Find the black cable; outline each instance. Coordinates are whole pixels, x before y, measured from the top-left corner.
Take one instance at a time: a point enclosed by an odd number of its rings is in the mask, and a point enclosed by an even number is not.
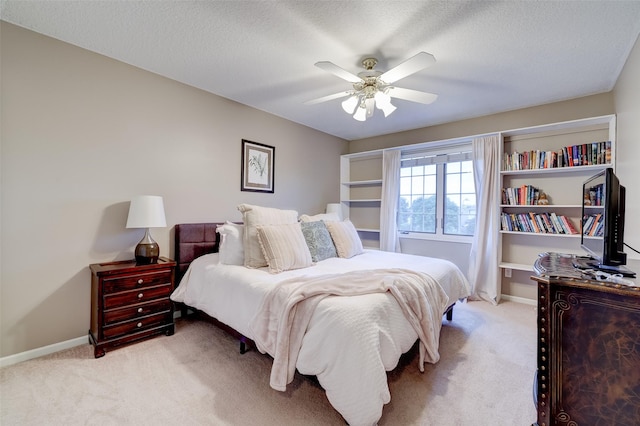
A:
[[[624,245],[625,246],[634,251],[637,253],[640,253],[640,251],[639,251],[625,243],[623,243]]]

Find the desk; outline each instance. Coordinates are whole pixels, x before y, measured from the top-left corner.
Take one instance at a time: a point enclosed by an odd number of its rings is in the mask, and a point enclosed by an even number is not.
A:
[[[640,287],[588,280],[572,267],[572,256],[553,253],[542,254],[534,266],[537,275],[531,278],[538,283],[538,331],[536,404],[537,408],[537,426],[561,425],[638,425],[640,417]],[[637,262],[628,266],[639,273]]]

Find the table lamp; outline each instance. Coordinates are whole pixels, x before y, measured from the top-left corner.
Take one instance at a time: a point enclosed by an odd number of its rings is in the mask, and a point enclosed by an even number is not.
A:
[[[159,255],[159,246],[150,236],[149,228],[156,227],[166,227],[166,221],[162,196],[157,196],[144,195],[135,197],[131,200],[126,228],[145,228],[145,235],[135,248],[135,254],[136,264],[140,265],[153,264],[157,263]]]
[[[333,213],[337,214],[340,219],[341,221],[343,217],[342,210],[342,205],[339,203],[328,203],[326,207],[326,213]]]

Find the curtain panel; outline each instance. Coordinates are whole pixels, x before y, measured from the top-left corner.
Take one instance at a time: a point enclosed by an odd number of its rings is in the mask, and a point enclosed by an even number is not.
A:
[[[499,204],[500,200],[499,171],[500,135],[495,135],[474,138],[472,142],[472,150],[477,213],[475,231],[470,253],[469,274],[469,279],[473,289],[470,300],[483,300],[496,304],[500,301],[501,287],[499,268]]]
[[[383,176],[380,217],[380,249],[384,251],[399,252],[401,251],[399,238],[397,228],[397,220],[398,202],[400,190],[400,182],[401,150],[385,150],[383,153]]]

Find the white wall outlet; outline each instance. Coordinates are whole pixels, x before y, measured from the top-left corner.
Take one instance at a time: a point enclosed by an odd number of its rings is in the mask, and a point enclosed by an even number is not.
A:
[[[504,272],[504,276],[508,278],[511,278],[512,276],[512,269],[510,268],[505,268]]]

